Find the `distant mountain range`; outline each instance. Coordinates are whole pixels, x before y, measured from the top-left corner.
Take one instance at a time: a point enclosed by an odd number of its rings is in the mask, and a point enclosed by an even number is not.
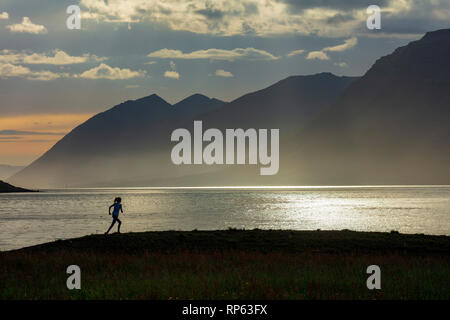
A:
[[[127,101],[96,115],[74,129],[35,162],[10,179],[12,181],[32,181],[32,186],[44,187],[90,185],[125,179],[134,179],[146,174],[150,176],[164,173],[155,163],[167,163],[167,156],[163,153],[170,141],[170,134],[173,129],[178,127],[181,122],[193,119],[201,113],[210,111],[222,107],[225,102],[198,94],[188,97],[173,106],[155,94],[133,101]]]
[[[245,95],[228,103],[198,95],[193,95],[172,106],[156,95],[123,103],[95,116],[73,130],[39,159],[10,179],[15,184],[37,187],[63,186],[148,186],[241,185],[426,184],[450,184],[450,28],[427,33],[422,39],[413,42],[376,61],[363,77],[338,77],[329,73],[289,77],[265,89]],[[170,158],[170,134],[176,128],[187,128],[191,130],[193,119],[202,120],[205,128],[280,128],[280,172],[274,176],[260,176],[255,166],[242,166],[172,165]]]
[[[174,144],[170,140],[171,132],[177,128],[191,128],[195,119],[204,121],[205,126],[220,128],[278,128],[287,133],[301,126],[327,108],[348,85],[357,78],[351,77],[338,77],[328,73],[314,75],[290,77],[260,91],[248,94],[231,102],[227,103],[198,94],[191,96],[172,106],[155,94],[133,101],[128,101],[96,115],[73,130],[40,158],[9,180],[15,183],[23,183],[41,188],[46,187],[126,185],[151,185],[189,176],[224,169],[211,166],[174,166],[169,155]]]

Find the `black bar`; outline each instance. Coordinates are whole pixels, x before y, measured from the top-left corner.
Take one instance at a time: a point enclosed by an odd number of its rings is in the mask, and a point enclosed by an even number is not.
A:
[[[31,312],[35,314],[56,315],[60,320],[68,317],[83,320],[87,317],[116,317],[147,319],[309,319],[322,318],[336,319],[341,317],[358,319],[396,317],[412,316],[438,314],[442,311],[444,315],[449,305],[448,301],[274,301],[236,300],[218,301],[204,300],[202,301],[0,301],[0,307],[3,313],[10,311],[16,316],[23,312]],[[206,313],[207,308],[215,308],[214,317],[210,311]],[[189,310],[189,315],[182,312]],[[196,313],[202,310],[202,314]]]

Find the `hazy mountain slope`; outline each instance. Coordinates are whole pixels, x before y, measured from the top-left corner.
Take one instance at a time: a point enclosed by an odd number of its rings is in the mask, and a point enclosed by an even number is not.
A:
[[[285,133],[304,124],[331,105],[342,91],[358,77],[339,77],[327,72],[314,75],[300,76],[292,76],[282,80],[266,88],[243,96],[229,103],[226,108],[221,108],[207,114],[202,115],[199,119],[204,121],[208,127],[223,128],[280,128]]]
[[[195,119],[203,121],[203,130],[210,128],[220,128],[224,134],[226,128],[280,129],[280,157],[284,159],[291,147],[292,142],[292,135],[317,116],[329,108],[337,98],[357,77],[336,76],[330,73],[321,73],[307,76],[292,76],[282,80],[264,89],[247,94],[214,111],[204,114]],[[176,166],[168,164],[173,168],[172,172],[177,172],[177,177],[169,176],[164,179],[149,179],[142,181],[140,185],[171,185],[184,186],[207,185],[235,185],[270,184],[278,184],[283,182],[278,176],[260,177],[258,165],[235,165],[229,166],[221,165],[207,166],[209,165]],[[193,122],[183,123],[182,127],[193,131]]]
[[[179,102],[175,107],[169,104],[154,93],[153,95],[132,101],[127,101],[93,117],[74,129],[41,157],[29,166],[9,179],[13,183],[36,187],[59,187],[79,185],[91,185],[96,183],[114,180],[119,177],[138,177],[142,175],[161,173],[161,169],[151,163],[161,162],[159,153],[161,148],[165,148],[170,141],[170,132],[177,127],[179,122],[194,118],[198,113],[210,111],[223,105],[222,101],[199,95],[195,95]],[[191,108],[192,100],[196,102],[195,107]]]
[[[450,184],[450,30],[446,29],[428,33],[422,38],[396,50],[391,54],[379,59],[362,78],[351,83],[330,108],[326,109],[303,126],[299,124],[295,129],[296,133],[282,139],[280,148],[280,170],[276,176],[259,176],[258,166],[243,166],[225,167],[221,170],[207,175],[190,175],[170,181],[174,185],[194,185],[199,184],[210,185],[341,185],[364,184]]]
[[[450,29],[427,33],[423,38],[395,50],[391,55],[380,58],[362,78],[350,85],[333,107],[310,123],[306,129],[300,131],[296,138],[298,148],[294,152],[289,163],[289,170],[298,172],[295,184],[404,184],[435,184],[450,183]]]
[[[294,131],[303,126],[316,116],[328,108],[348,85],[357,79],[356,77],[339,77],[329,73],[322,73],[308,76],[291,76],[261,90],[247,94],[226,104],[225,106],[199,116],[194,120],[203,120],[203,132],[209,128],[220,128],[224,134],[226,128],[233,128],[280,129],[280,149],[286,151],[286,147]],[[170,152],[175,143],[169,143],[165,152],[166,156],[166,167],[171,173],[163,177],[159,177],[148,175],[144,177],[134,177],[133,179],[117,181],[116,184],[125,185],[181,186],[224,185],[237,185],[259,183],[260,179],[258,166],[236,165],[183,165],[177,166],[172,164],[170,160]],[[193,133],[193,120],[181,123],[179,127],[186,128]],[[265,178],[261,180],[272,180],[277,177]]]
[[[16,166],[4,165],[0,165],[0,179],[6,180],[9,177],[18,172],[24,168],[24,166]]]

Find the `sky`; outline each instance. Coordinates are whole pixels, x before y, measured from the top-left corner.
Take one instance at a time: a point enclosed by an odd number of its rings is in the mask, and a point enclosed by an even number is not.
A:
[[[337,75],[362,76],[377,59],[392,52],[396,48],[422,37],[426,32],[450,27],[450,0],[371,0],[367,2],[359,0],[193,0],[189,1],[173,0],[0,0],[0,164],[27,165],[45,152],[68,132],[95,114],[106,110],[126,100],[135,99],[155,93],[170,103],[175,103],[192,94],[199,93],[226,101],[231,101],[246,93],[261,89],[289,76],[331,72]],[[370,30],[366,25],[368,5],[377,5],[381,10],[381,28]],[[80,29],[69,29],[67,8],[72,5],[80,7]]]

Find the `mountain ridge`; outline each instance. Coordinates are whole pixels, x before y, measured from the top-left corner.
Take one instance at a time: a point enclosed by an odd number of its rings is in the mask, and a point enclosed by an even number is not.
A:
[[[90,135],[88,130],[84,137],[76,139],[78,146],[67,144],[67,152],[58,146],[58,157],[53,161],[42,161],[39,166],[32,165],[13,176],[13,181],[23,185],[32,180],[59,185],[136,185],[173,184],[177,186],[216,185],[297,185],[400,184],[450,184],[450,129],[448,125],[450,116],[450,29],[431,32],[377,60],[362,77],[339,77],[327,72],[304,76],[290,76],[260,90],[246,94],[230,102],[209,109],[210,103],[216,101],[196,93],[174,105],[192,105],[192,101],[208,101],[202,113],[187,115],[176,110],[155,94],[134,101],[121,104],[128,114],[117,120],[129,125],[122,127],[114,127],[116,118],[108,112],[96,116],[101,118],[110,117],[95,135]],[[275,176],[259,176],[256,166],[243,166],[173,165],[170,160],[171,143],[170,134],[176,128],[186,128],[191,131],[193,120],[203,120],[203,129],[252,128],[280,129],[280,172]],[[153,118],[150,124],[141,113],[132,113],[136,108],[141,112],[151,110]],[[141,111],[138,105],[152,100],[152,105]]]
[[[10,179],[13,182],[30,184],[26,181],[40,181],[46,186],[90,185],[115,179],[122,182],[133,177],[151,181],[165,177],[194,174],[199,169],[208,171],[218,169],[213,167],[189,168],[174,166],[170,159],[170,150],[173,144],[170,140],[170,133],[177,128],[190,128],[194,120],[204,120],[205,127],[230,128],[237,126],[246,128],[255,127],[263,127],[267,128],[280,127],[287,132],[325,109],[347,85],[356,79],[355,77],[340,77],[327,73],[314,75],[289,77],[261,90],[247,94],[242,97],[227,103],[198,94],[191,95],[172,106],[156,94],[131,101],[126,101],[94,116],[73,130],[36,161]],[[196,107],[193,114],[185,113],[183,105],[192,105],[192,101],[204,101],[203,113],[199,114]],[[320,91],[321,86],[329,89],[324,93]],[[152,121],[148,121],[147,113],[153,116]],[[104,177],[95,180],[95,175]]]
[[[302,180],[306,182],[318,181],[317,177],[321,176],[320,182],[326,181],[326,176],[335,177],[327,181],[337,182],[348,181],[366,184],[376,183],[435,184],[450,183],[450,170],[445,164],[450,158],[450,130],[448,124],[450,117],[450,29],[428,33],[418,40],[397,49],[392,53],[377,60],[364,76],[350,85],[326,114],[313,120],[308,128],[298,133],[298,146],[297,155],[303,153],[304,170],[310,174],[304,174]],[[321,168],[317,166],[318,161],[323,164]],[[350,178],[357,175],[358,179]]]

